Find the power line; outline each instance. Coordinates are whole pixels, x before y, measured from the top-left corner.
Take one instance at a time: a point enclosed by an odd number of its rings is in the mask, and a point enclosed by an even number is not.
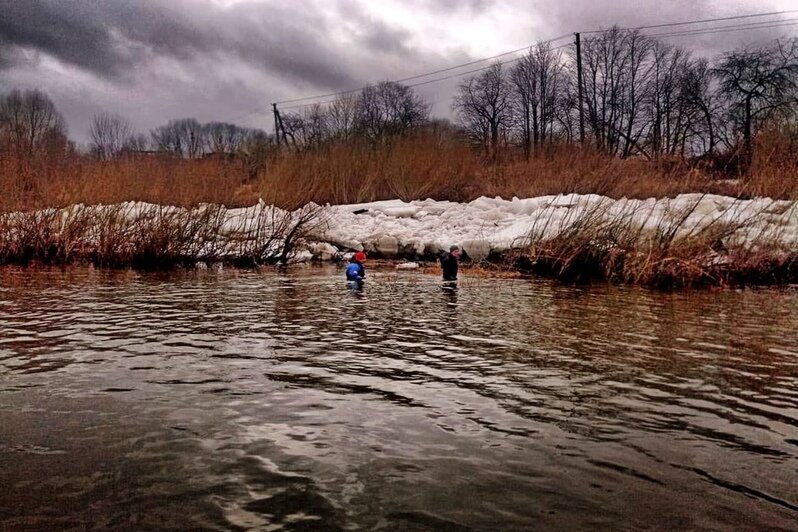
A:
[[[236,116],[229,120],[233,122],[244,119],[257,114],[262,114],[268,111],[262,107],[258,107],[253,109],[252,109]]]
[[[413,84],[405,85],[409,88],[420,86],[456,78],[486,70],[492,67],[491,65],[447,76],[433,79]],[[667,38],[672,37],[698,35],[714,33],[720,33],[734,31],[739,31],[742,29],[725,29],[727,30],[707,31],[702,31],[698,33],[684,32],[686,33],[668,33],[645,35],[652,37],[662,37]],[[281,109],[286,110],[310,107],[317,105],[327,105],[336,102],[336,98],[327,101],[315,102],[284,107]],[[750,29],[792,26],[798,25],[798,21],[781,24],[776,24],[769,26],[760,26],[753,28],[741,28],[744,29]],[[502,62],[502,65],[507,65],[519,61],[525,57],[521,56]],[[551,49],[550,51],[554,51],[571,46],[572,42]],[[352,92],[355,92],[363,89],[358,89]]]
[[[698,24],[712,22],[719,22],[733,20],[737,20],[749,18],[755,18],[780,15],[798,13],[798,10],[784,10],[761,13],[724,17],[696,20],[650,25],[622,28],[618,29],[622,31],[660,28]],[[586,34],[600,33],[606,30],[589,30],[581,33]]]
[[[687,36],[696,36],[709,34],[722,33],[755,29],[764,29],[786,27],[798,25],[798,18],[777,21],[766,21],[754,23],[727,26],[723,26],[716,28],[706,28],[676,32],[669,32],[650,34],[645,35],[649,37],[667,38]],[[411,88],[456,78],[490,69],[491,65],[483,67],[479,68],[457,73],[453,75],[427,80],[417,83],[405,85]],[[336,102],[333,98],[332,100],[322,101],[283,107],[286,110],[309,107],[316,105],[325,105]],[[523,58],[522,56],[502,62],[505,64],[511,64]],[[551,49],[552,52],[572,45],[571,42]],[[349,91],[351,93],[357,92],[363,88]],[[515,53],[527,49],[524,48],[511,53]],[[459,67],[453,67],[450,69],[445,69],[442,71],[451,70]]]
[[[650,34],[645,35],[652,37],[663,38],[679,36],[684,36],[701,35],[717,33],[723,33],[735,31],[762,29],[790,26],[798,24],[798,18],[794,18],[776,22],[772,21],[765,23],[755,23],[721,27],[715,28],[707,28],[677,32],[670,32]]]
[[[477,60],[447,68],[441,69],[435,71],[417,75],[394,81],[399,83],[440,73],[451,71],[456,69],[499,58],[505,56],[528,50],[532,45],[527,45],[525,47],[499,54],[486,58]],[[549,44],[571,36],[570,33],[542,42]]]
[[[727,26],[697,28],[650,34],[647,36],[665,38],[702,35],[754,29],[765,29],[791,26],[798,24],[797,19],[768,20]],[[736,20],[774,16],[794,13],[798,13],[797,9],[743,15],[677,22],[624,28],[619,28],[622,31],[663,28]],[[317,105],[325,105],[335,102],[337,97],[360,92],[364,87],[360,88],[274,102],[280,104],[302,102],[310,100],[323,100],[328,97],[334,99],[323,101],[318,101],[282,107],[283,110],[302,108]],[[530,45],[524,47],[484,58],[429,72],[395,80],[396,84],[454,70],[518,53],[529,49]],[[407,85],[409,87],[416,87],[447,80],[483,71],[492,66],[491,65]],[[570,36],[566,34],[543,42],[552,43]],[[601,33],[606,30],[592,30],[581,33],[586,34]],[[572,45],[568,43],[551,49],[556,50]],[[519,61],[520,57],[503,62],[507,64]]]
[[[408,85],[408,87],[415,87],[432,83],[442,81],[459,77],[473,73],[486,70],[492,67],[492,65],[464,72],[449,76],[421,82],[414,84]],[[509,64],[521,60],[524,56],[514,58],[503,62],[502,64]],[[567,44],[552,48],[548,51],[555,51],[572,45],[568,42]]]
[[[464,67],[495,59],[527,50],[533,45],[528,45],[521,48],[505,52],[492,56],[429,72],[399,79],[393,81],[396,83],[400,83],[458,69]],[[315,99],[321,99],[334,96],[340,96],[355,93],[361,91],[363,87],[320,95],[305,97],[273,102],[279,104],[292,103]],[[548,43],[552,43],[565,38],[570,37],[570,33],[543,42]]]
[[[443,77],[436,78],[412,84],[407,84],[406,87],[411,88],[456,78],[486,70],[492,67],[492,65],[482,67],[466,71]],[[328,101],[314,102],[290,106],[282,107],[283,110],[287,110],[300,108],[311,107],[317,105],[325,105],[336,102],[336,98]],[[514,58],[502,62],[503,66],[509,64],[522,60],[524,56]],[[550,49],[550,51],[555,51],[572,45],[568,43]],[[352,92],[356,92],[363,89],[361,88]],[[526,48],[516,51],[526,50]]]

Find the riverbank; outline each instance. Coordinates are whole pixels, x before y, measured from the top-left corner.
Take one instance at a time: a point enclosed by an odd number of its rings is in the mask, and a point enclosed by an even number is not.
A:
[[[167,268],[177,266],[193,267],[219,263],[245,267],[292,262],[345,260],[355,250],[365,249],[372,257],[397,260],[430,261],[451,245],[460,245],[467,263],[555,278],[567,282],[591,280],[662,286],[765,284],[791,283],[798,279],[798,202],[765,198],[746,199],[704,194],[683,194],[673,198],[615,200],[604,196],[571,194],[508,200],[482,197],[467,203],[428,200],[407,202],[395,200],[337,206],[309,204],[292,212],[260,202],[248,208],[230,209],[215,204],[189,209],[136,202],[10,213],[0,216],[0,264],[56,264],[87,263],[110,267]]]
[[[747,200],[707,194],[684,194],[671,199],[618,200],[596,195],[562,195],[523,199],[482,198],[466,204],[428,201],[405,202],[395,201],[337,207],[323,238],[345,250],[361,244],[376,255],[416,258],[432,258],[453,243],[461,246],[467,258],[488,268],[545,276],[568,282],[600,280],[621,283],[674,287],[704,285],[726,286],[752,284],[778,284],[794,282],[798,276],[798,203],[761,198]]]

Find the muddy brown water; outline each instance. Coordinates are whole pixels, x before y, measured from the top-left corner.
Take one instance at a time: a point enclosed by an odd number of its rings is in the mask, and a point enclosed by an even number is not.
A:
[[[145,274],[133,272],[0,270],[0,529],[435,530],[600,529],[794,529],[798,521],[798,292],[786,290],[705,291],[670,293],[609,286],[566,287],[530,280],[463,279],[457,289],[443,288],[433,275],[373,271],[362,291],[350,289],[333,267],[289,271]]]

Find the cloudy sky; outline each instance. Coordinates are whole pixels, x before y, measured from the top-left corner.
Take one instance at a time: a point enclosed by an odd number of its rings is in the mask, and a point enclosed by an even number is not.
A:
[[[798,7],[795,0],[275,0],[0,0],[0,92],[15,88],[40,88],[49,94],[67,120],[71,137],[84,141],[93,114],[105,111],[122,114],[142,133],[171,119],[193,116],[203,121],[218,120],[271,130],[270,102],[353,88],[369,82],[401,78],[520,48],[536,41],[617,24],[624,27],[794,9]],[[713,54],[723,49],[798,34],[798,26],[670,39],[701,54]],[[450,101],[457,79],[418,87],[439,116],[448,116]],[[798,20],[798,12],[780,18]],[[740,24],[734,20],[717,25]]]

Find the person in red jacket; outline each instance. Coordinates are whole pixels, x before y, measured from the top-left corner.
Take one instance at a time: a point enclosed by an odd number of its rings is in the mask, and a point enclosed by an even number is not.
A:
[[[365,253],[362,251],[358,251],[350,261],[346,269],[346,277],[348,281],[361,282],[365,279],[365,269],[363,264],[367,258]]]

